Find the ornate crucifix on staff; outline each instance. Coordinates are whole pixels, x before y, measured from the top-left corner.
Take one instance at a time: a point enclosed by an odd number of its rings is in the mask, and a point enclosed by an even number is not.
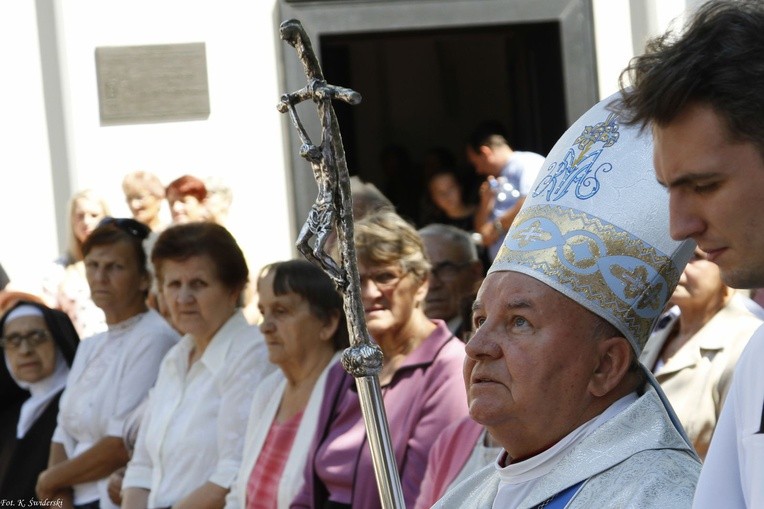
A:
[[[318,188],[318,196],[297,239],[297,249],[310,261],[320,266],[333,280],[342,295],[352,345],[343,353],[342,362],[344,369],[355,378],[372,456],[382,507],[386,509],[404,509],[404,499],[391,443],[378,376],[382,367],[383,351],[370,339],[366,326],[364,309],[360,293],[360,280],[357,267],[353,231],[352,203],[348,171],[339,127],[332,103],[334,98],[355,105],[361,101],[361,96],[353,90],[328,84],[325,80],[308,36],[298,20],[287,20],[280,25],[280,37],[295,48],[307,75],[307,85],[296,92],[284,94],[278,106],[280,112],[289,114],[302,142],[300,155],[310,163]],[[310,99],[316,104],[321,125],[321,145],[313,144],[296,111],[295,105]],[[324,251],[325,244],[332,229],[336,229],[340,258],[339,265]]]

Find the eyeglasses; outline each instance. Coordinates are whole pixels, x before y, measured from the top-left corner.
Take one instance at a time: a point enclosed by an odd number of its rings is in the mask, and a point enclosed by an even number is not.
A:
[[[365,287],[366,281],[372,281],[377,288],[381,291],[389,290],[395,288],[398,284],[408,273],[408,271],[404,271],[403,273],[399,274],[391,270],[384,270],[366,275],[360,275],[360,284],[361,288]]]
[[[451,281],[457,278],[461,270],[471,264],[472,262],[455,263],[448,261],[443,261],[433,266],[430,270],[431,274],[442,281]]]
[[[0,338],[0,346],[6,350],[15,350],[20,348],[22,343],[26,342],[27,346],[33,349],[37,347],[50,339],[49,333],[45,330],[39,329],[29,331],[25,334],[13,334]]]
[[[129,218],[115,218],[107,216],[100,221],[98,225],[99,227],[109,225],[113,225],[123,231],[141,240],[146,239],[151,232],[150,228],[144,224],[136,220]]]

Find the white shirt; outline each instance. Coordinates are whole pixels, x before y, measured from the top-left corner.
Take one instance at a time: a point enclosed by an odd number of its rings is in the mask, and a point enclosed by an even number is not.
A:
[[[150,394],[148,407],[142,421],[133,458],[129,462],[122,488],[136,487],[150,490],[148,507],[169,507],[209,481],[225,488],[230,487],[239,469],[244,443],[246,425],[253,394],[260,381],[276,368],[269,362],[263,337],[257,328],[248,324],[241,311],[237,311],[216,333],[198,361],[189,366],[189,356],[194,346],[194,339],[188,334],[170,351],[162,364],[156,385]]]
[[[730,389],[721,412],[698,483],[692,508],[759,508],[764,507],[764,433],[760,433],[764,408],[764,377],[761,373],[761,363],[764,358],[764,326],[754,333],[740,357],[734,373]]]
[[[156,311],[149,310],[110,327],[108,331],[96,335],[86,341],[80,343],[60,403],[58,422],[52,441],[63,444],[68,458],[74,457],[82,453],[106,436],[121,437],[125,421],[134,409],[145,397],[156,379],[160,364],[164,356],[177,341],[179,336]],[[74,502],[79,505],[101,499],[102,507],[111,507],[106,490],[106,479],[74,485]]]
[[[537,455],[517,463],[502,467],[501,462],[504,457],[504,453],[500,454],[495,463],[495,467],[500,477],[499,487],[493,505],[493,509],[505,509],[516,508],[519,502],[526,498],[537,482],[557,465],[574,446],[610,419],[624,410],[638,399],[637,394],[633,393],[616,401],[601,414],[577,428],[561,440],[551,448]]]

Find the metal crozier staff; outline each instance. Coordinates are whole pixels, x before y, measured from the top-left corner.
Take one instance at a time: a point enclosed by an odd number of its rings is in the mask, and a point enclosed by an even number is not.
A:
[[[306,72],[308,84],[297,92],[283,95],[278,110],[289,115],[302,140],[301,155],[310,162],[319,190],[318,196],[300,233],[297,246],[307,259],[321,266],[344,294],[344,304],[352,345],[343,355],[342,362],[345,369],[355,377],[362,411],[368,435],[379,493],[384,508],[404,508],[403,494],[393,454],[379,383],[378,375],[382,368],[382,352],[370,339],[364,323],[364,309],[360,293],[360,283],[353,240],[353,221],[349,179],[339,127],[331,102],[334,97],[351,104],[357,104],[361,99],[360,94],[352,90],[327,84],[307,34],[298,20],[286,20],[280,27],[281,38],[295,48]],[[322,128],[322,138],[319,147],[312,144],[293,106],[309,98],[316,103]],[[340,267],[322,250],[335,223],[339,225],[337,232],[341,260]],[[313,248],[307,243],[314,238]]]

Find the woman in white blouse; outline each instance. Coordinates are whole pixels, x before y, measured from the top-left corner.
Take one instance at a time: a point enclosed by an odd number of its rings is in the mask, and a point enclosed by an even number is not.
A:
[[[152,256],[163,296],[175,326],[186,335],[164,359],[138,434],[137,444],[123,481],[123,507],[132,509],[149,507],[200,508],[223,507],[227,493],[239,469],[244,441],[244,431],[253,393],[261,379],[272,371],[262,337],[257,328],[248,324],[239,306],[240,296],[248,277],[246,261],[237,243],[225,228],[213,223],[188,223],[167,228],[157,239]]]
[[[316,427],[318,415],[322,403],[327,372],[339,359],[339,352],[348,346],[348,333],[343,310],[343,303],[330,278],[317,267],[304,260],[292,260],[272,264],[263,268],[257,285],[259,310],[263,318],[260,327],[265,339],[270,360],[280,368],[265,379],[255,392],[247,427],[244,454],[238,476],[226,501],[228,509],[287,509],[302,485],[304,467]]]
[[[40,500],[71,496],[75,507],[101,508],[116,507],[109,501],[106,490],[106,477],[127,463],[128,457],[121,437],[124,421],[145,397],[156,378],[162,358],[178,339],[178,335],[159,314],[147,308],[145,301],[150,282],[142,242],[150,232],[145,225],[131,219],[105,218],[83,243],[86,274],[93,300],[104,312],[109,329],[81,343],[74,360],[60,404],[58,424],[52,440],[49,468],[39,475],[36,490]]]

